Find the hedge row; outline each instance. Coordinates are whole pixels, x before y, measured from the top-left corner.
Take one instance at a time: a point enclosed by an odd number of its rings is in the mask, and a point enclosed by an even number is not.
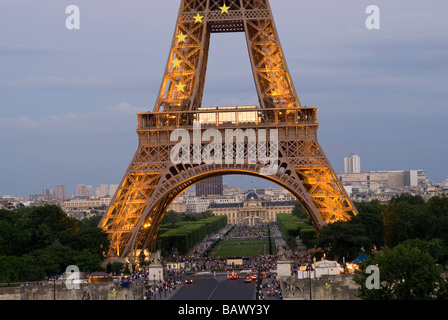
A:
[[[203,240],[206,236],[219,230],[227,224],[227,216],[217,216],[195,221],[185,221],[176,223],[174,228],[170,229],[165,225],[159,227],[159,232],[160,248],[164,256],[172,253],[174,248],[176,248],[179,254],[185,254],[197,243]]]
[[[307,240],[310,236],[310,229],[314,230],[310,224],[308,219],[301,219],[294,215],[288,214],[277,214],[277,221],[279,228],[282,233],[284,239],[289,246],[293,249],[297,246],[295,239],[298,235],[302,239],[306,238]]]
[[[313,245],[313,241],[316,237],[316,232],[315,228],[311,226],[312,227],[306,227],[301,229],[300,232],[300,238],[303,244],[308,248],[309,248]]]

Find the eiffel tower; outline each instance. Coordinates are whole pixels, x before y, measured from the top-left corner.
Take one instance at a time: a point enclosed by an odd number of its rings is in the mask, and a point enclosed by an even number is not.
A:
[[[215,176],[233,174],[251,175],[272,181],[292,193],[307,211],[317,233],[326,224],[341,220],[347,221],[358,212],[338,180],[317,139],[317,107],[303,107],[300,102],[287,66],[268,0],[181,0],[175,31],[159,94],[153,112],[138,113],[138,130],[139,146],[99,226],[108,233],[110,241],[109,258],[136,260],[140,251],[154,252],[159,224],[166,210],[179,194],[196,183]],[[202,102],[211,34],[223,32],[241,32],[245,33],[258,99],[258,106],[202,107]],[[214,144],[207,140],[207,131],[223,137],[229,132],[246,134],[239,144],[227,141],[223,144]],[[187,141],[177,150],[180,136]],[[248,131],[258,137],[257,142],[249,138]],[[213,160],[201,158],[205,154],[210,154]],[[183,161],[173,161],[173,154],[178,158]]]

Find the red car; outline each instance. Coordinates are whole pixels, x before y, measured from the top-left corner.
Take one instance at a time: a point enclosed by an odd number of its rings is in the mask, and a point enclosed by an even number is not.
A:
[[[230,275],[230,279],[232,280],[239,279],[239,275],[235,273],[234,273]]]

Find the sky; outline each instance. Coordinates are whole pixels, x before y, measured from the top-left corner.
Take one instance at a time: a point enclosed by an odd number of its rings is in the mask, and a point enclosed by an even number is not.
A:
[[[63,183],[70,192],[78,185],[119,184],[137,148],[136,113],[153,110],[172,40],[180,0],[0,0],[0,195],[26,196]],[[425,169],[430,179],[440,183],[448,178],[448,111],[447,107],[448,59],[448,2],[440,0],[339,0],[270,0],[280,39],[288,66],[302,105],[318,107],[319,141],[336,172],[343,172],[343,158],[353,153],[360,155],[362,171]],[[203,106],[254,105],[257,99],[243,32],[212,35]],[[263,182],[250,177],[227,176],[224,181],[230,185],[246,188],[264,186]],[[71,4],[80,8],[80,29],[66,29],[66,9]],[[380,8],[380,30],[368,30],[366,8],[373,4]]]

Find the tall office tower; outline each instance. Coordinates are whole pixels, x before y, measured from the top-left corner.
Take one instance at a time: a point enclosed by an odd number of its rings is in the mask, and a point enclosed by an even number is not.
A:
[[[222,196],[223,194],[223,180],[222,176],[215,176],[217,177],[210,178],[202,181],[196,184],[196,195],[197,197],[206,196]]]
[[[45,200],[50,200],[52,196],[52,190],[48,189],[42,189],[42,192],[41,197]]]
[[[107,184],[101,184],[99,188],[97,188],[99,192],[97,193],[96,194],[97,197],[103,197],[109,195],[110,195],[109,190],[109,185]]]
[[[54,190],[54,195],[57,200],[65,200],[65,193],[66,195],[65,185],[56,185],[56,186]]]
[[[109,187],[109,194],[112,198],[114,196],[117,189],[118,189],[118,185],[116,184],[111,184]]]
[[[93,187],[90,185],[77,185],[77,190],[76,195],[79,197],[92,197],[93,193]]]
[[[352,154],[348,157],[344,158],[344,173],[360,173],[361,171],[361,163],[360,158],[358,155]]]
[[[87,198],[88,196],[89,198],[93,196],[93,189],[92,185],[86,185]]]

